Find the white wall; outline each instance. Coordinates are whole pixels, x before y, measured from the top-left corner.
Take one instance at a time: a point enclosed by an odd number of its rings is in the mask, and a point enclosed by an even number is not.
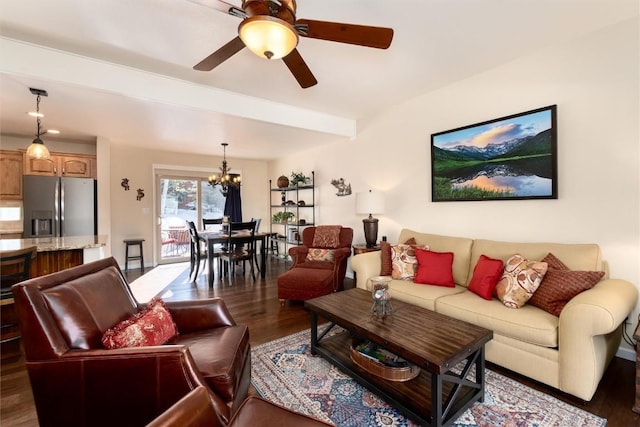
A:
[[[436,91],[424,94],[359,123],[358,138],[271,162],[268,175],[273,179],[292,170],[315,171],[319,188],[317,202],[319,223],[352,226],[355,232],[354,242],[364,242],[362,217],[354,214],[354,196],[337,197],[329,180],[341,177],[352,184],[353,193],[371,188],[385,191],[386,213],[380,216],[379,237],[386,234],[393,243],[403,227],[440,234],[513,241],[592,242],[599,244],[610,267],[610,275],[640,285],[640,237],[639,68],[638,19],[633,19],[562,45],[554,46]],[[430,134],[529,110],[552,104],[558,104],[558,170],[559,196],[558,200],[541,200],[431,203],[430,182]],[[630,318],[635,319],[640,311],[640,304]]]

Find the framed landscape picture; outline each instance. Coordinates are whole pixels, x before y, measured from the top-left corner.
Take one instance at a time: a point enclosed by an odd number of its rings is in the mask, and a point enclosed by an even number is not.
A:
[[[556,105],[546,107],[430,135],[431,137],[432,202],[451,201],[511,200],[518,199],[557,199],[557,148]]]

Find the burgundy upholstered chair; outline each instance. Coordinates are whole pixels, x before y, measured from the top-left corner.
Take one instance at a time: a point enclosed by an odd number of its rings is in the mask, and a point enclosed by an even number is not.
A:
[[[288,300],[305,300],[332,293],[342,289],[347,267],[347,260],[351,253],[351,246],[353,238],[353,229],[337,226],[306,227],[302,233],[302,245],[290,248],[289,253],[292,259],[293,263],[290,269],[278,277],[278,297],[282,306]]]

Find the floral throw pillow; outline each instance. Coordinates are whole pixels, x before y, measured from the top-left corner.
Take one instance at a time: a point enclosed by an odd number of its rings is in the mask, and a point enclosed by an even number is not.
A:
[[[531,261],[526,259],[519,254],[515,254],[505,263],[504,272],[495,289],[496,295],[502,302],[506,306],[512,308],[521,308],[529,300],[540,285],[548,268],[548,263],[539,261]]]
[[[102,342],[106,349],[115,349],[127,347],[154,346],[164,344],[178,334],[176,326],[169,311],[164,303],[160,298],[156,297],[150,301],[145,309],[137,313],[128,319],[120,322],[113,327],[103,333]]]
[[[391,247],[392,270],[391,275],[393,279],[408,280],[413,280],[416,271],[417,261],[415,250],[416,246],[423,249],[427,249],[429,247],[404,244],[399,244]]]
[[[381,269],[380,276],[392,276],[392,264],[391,247],[392,245],[388,242],[384,241],[380,242],[381,252]],[[404,244],[411,245],[415,245],[416,241],[414,237],[411,237],[404,242]]]
[[[340,237],[341,225],[323,225],[321,226],[317,226],[315,231],[314,236],[312,243],[312,247],[325,248],[335,248],[339,247],[340,241]]]
[[[307,261],[320,261],[333,262],[335,257],[335,250],[331,249],[317,248],[309,248],[306,258]]]

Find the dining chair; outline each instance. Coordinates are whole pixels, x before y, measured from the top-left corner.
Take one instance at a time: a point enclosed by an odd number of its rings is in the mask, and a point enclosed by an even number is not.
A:
[[[22,281],[29,279],[30,270],[32,261],[36,258],[37,248],[35,245],[21,249],[0,251],[0,297],[3,299],[8,298],[12,298],[11,286]]]
[[[232,276],[235,272],[235,265],[241,261],[243,262],[243,274],[246,272],[245,263],[247,260],[250,264],[252,278],[255,282],[255,261],[254,263],[256,245],[255,238],[255,221],[247,222],[234,222],[230,223],[227,244],[227,250],[221,252],[220,256],[221,261],[225,263],[224,269]]]
[[[249,220],[254,222],[256,223],[254,231],[254,233],[258,233],[259,231],[260,226],[261,222],[261,218],[257,218],[253,217]],[[254,262],[258,271],[259,273],[260,271],[259,263],[258,261],[257,254],[257,250],[255,250],[254,253]],[[261,248],[262,251],[265,248]]]
[[[196,282],[202,258],[205,260],[205,267],[208,258],[207,249],[204,244],[206,241],[200,237],[193,221],[186,221],[190,238],[190,276],[191,282]]]
[[[223,221],[223,218],[202,218],[203,225],[203,229],[205,230],[209,229],[206,227],[209,225],[222,225]]]

